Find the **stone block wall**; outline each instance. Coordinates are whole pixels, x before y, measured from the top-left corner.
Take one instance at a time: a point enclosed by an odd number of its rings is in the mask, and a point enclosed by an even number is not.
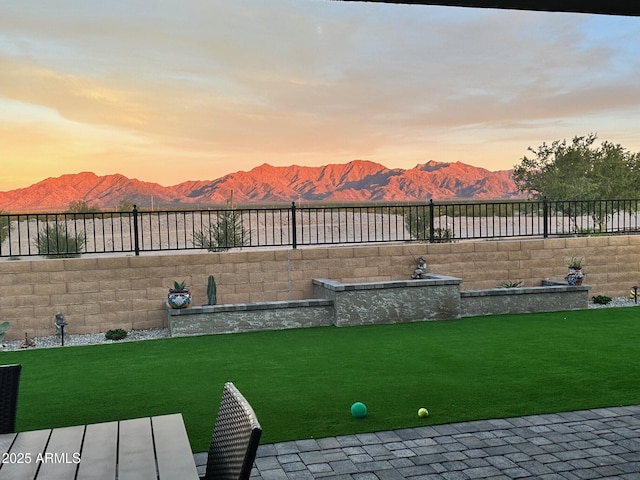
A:
[[[400,323],[427,320],[448,320],[460,317],[460,298],[459,291],[460,279],[437,275],[433,275],[432,279],[363,283],[343,283],[327,279],[313,279],[315,297],[330,299],[335,309],[333,323],[337,326],[354,326],[387,323]]]
[[[56,312],[63,312],[69,324],[68,333],[86,333],[103,332],[111,328],[140,329],[166,326],[164,303],[168,288],[176,280],[186,280],[192,291],[195,305],[206,304],[207,275],[214,275],[218,286],[218,304],[313,299],[312,278],[327,278],[347,283],[406,280],[414,270],[417,256],[425,255],[430,272],[462,278],[461,290],[492,288],[505,281],[523,280],[524,286],[538,286],[544,278],[562,279],[567,272],[566,259],[575,255],[584,257],[585,283],[591,286],[591,295],[627,296],[632,285],[640,285],[640,235],[567,238],[481,241],[434,244],[419,243],[354,246],[307,247],[296,249],[263,249],[208,253],[144,254],[140,256],[104,256],[69,259],[28,259],[0,261],[0,320],[11,322],[6,339],[24,338],[25,332],[32,336],[50,335],[54,332],[53,321]]]
[[[180,309],[167,308],[168,325],[171,336],[190,336],[195,335],[233,333],[252,331],[331,326],[333,319],[333,305],[331,301],[322,299],[310,299],[308,300],[265,302],[254,303],[205,306]]]
[[[583,309],[588,307],[589,292],[591,287],[587,285],[577,286],[560,285],[544,286],[536,287],[514,288],[501,288],[478,290],[469,290],[460,292],[461,316],[465,317],[485,315],[542,312]]]

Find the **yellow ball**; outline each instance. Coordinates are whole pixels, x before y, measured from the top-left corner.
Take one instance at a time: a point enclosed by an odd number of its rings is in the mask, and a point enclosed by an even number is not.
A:
[[[420,408],[418,411],[418,416],[422,418],[429,416],[429,413],[427,409],[425,408]]]

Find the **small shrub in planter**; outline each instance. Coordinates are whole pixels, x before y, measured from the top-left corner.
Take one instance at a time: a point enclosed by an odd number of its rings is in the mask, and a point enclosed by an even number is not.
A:
[[[592,297],[593,303],[605,305],[611,302],[613,298],[603,295],[600,295]]]
[[[521,287],[523,282],[521,281],[507,281],[502,283],[498,286],[501,288],[517,288]]]
[[[116,341],[124,339],[126,337],[127,333],[125,330],[121,329],[110,329],[112,330],[108,330],[105,334],[105,339]]]

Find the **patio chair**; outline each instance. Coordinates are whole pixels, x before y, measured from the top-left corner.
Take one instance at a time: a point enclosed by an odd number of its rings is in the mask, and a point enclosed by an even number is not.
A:
[[[257,418],[251,406],[232,382],[227,382],[224,387],[221,401],[214,428],[208,455],[205,474],[201,479],[205,480],[248,480],[252,470],[262,430]]]
[[[22,366],[18,364],[12,365],[4,365],[0,366],[0,434],[9,433],[14,433],[15,429],[17,409],[17,404],[20,376]]]

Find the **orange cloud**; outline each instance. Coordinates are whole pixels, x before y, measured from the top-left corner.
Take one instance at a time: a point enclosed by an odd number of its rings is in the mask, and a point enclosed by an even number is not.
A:
[[[640,150],[640,96],[638,52],[628,46],[638,44],[637,19],[616,20],[615,29],[607,29],[612,19],[597,16],[342,2],[267,2],[263,0],[167,1],[151,11],[134,2],[70,1],[74,7],[59,11],[15,3],[6,6],[0,19],[0,105],[0,128],[3,157],[22,164],[24,185],[45,174],[90,170],[100,173],[120,173],[167,185],[189,179],[209,179],[264,163],[313,165],[367,159],[406,169],[427,160],[467,162],[493,169],[511,168],[529,146],[593,131],[632,150]],[[1,179],[0,190],[20,179]]]

